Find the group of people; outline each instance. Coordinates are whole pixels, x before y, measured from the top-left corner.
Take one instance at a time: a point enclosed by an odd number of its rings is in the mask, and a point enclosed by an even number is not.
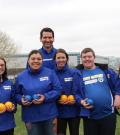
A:
[[[26,65],[26,69],[18,74],[14,85],[7,77],[7,71],[6,62],[4,58],[0,57],[0,103],[4,103],[7,101],[11,101],[14,105],[13,107],[0,113],[0,135],[13,135],[15,126],[14,114],[17,109],[17,104],[21,105],[22,109],[22,120],[24,121],[28,135],[66,135],[67,125],[69,126],[70,135],[79,135],[80,118],[83,118],[84,135],[115,135],[116,123],[116,109],[120,109],[120,79],[118,74],[108,67],[108,65],[95,63],[95,52],[90,48],[84,48],[81,53],[81,60],[82,64],[79,65],[75,68],[70,68],[68,64],[69,57],[67,53],[64,49],[58,49],[54,48],[53,44],[54,40],[54,31],[50,28],[43,28],[40,33],[40,40],[42,43],[42,48],[39,50],[33,50],[29,53],[28,58]],[[27,95],[31,96],[31,100],[26,100],[25,97]],[[89,99],[93,100],[92,104],[86,101]],[[33,99],[33,96],[36,95],[40,98]],[[72,96],[72,101],[67,97]]]

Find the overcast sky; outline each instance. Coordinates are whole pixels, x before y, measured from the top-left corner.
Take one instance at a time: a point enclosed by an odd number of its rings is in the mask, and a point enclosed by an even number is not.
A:
[[[108,56],[120,56],[120,0],[0,0],[0,31],[7,33],[15,42],[20,48],[20,53],[29,53],[33,49],[39,49],[42,45],[39,40],[39,34],[40,30],[44,27],[50,27],[54,30],[55,34],[55,39],[54,46],[57,48],[64,48],[69,52],[73,51],[75,52],[79,52],[86,47],[90,47],[94,49],[97,55]]]

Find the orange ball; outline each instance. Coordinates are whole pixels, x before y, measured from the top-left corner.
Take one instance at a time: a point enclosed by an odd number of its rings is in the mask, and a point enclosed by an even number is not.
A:
[[[61,95],[60,100],[64,102],[68,101],[67,100],[67,95]]]
[[[6,111],[6,108],[4,104],[2,103],[0,103],[0,113],[2,113]]]
[[[73,95],[69,95],[68,98],[69,101],[74,101],[75,99]]]
[[[9,101],[8,100],[5,104],[7,110],[11,110],[10,109],[12,110],[14,106],[15,105],[11,102]]]

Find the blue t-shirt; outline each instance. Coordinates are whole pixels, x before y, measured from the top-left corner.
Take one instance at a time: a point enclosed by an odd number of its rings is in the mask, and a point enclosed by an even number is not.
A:
[[[94,119],[99,119],[104,117],[110,114],[114,111],[113,106],[113,99],[110,88],[108,84],[107,79],[103,71],[99,68],[96,68],[92,70],[83,70],[83,79],[85,87],[85,96],[88,98],[92,99],[94,103],[94,106],[92,110],[91,108],[90,114],[91,112],[91,116],[90,117]]]

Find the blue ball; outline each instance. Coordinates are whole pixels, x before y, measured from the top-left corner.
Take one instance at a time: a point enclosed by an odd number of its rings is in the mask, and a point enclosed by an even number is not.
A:
[[[25,95],[24,98],[25,101],[31,102],[32,101],[32,97],[29,95]]]
[[[86,102],[87,104],[92,105],[94,104],[92,99],[87,99]]]
[[[40,95],[36,94],[34,94],[32,98],[34,99],[32,100],[35,100],[40,99]]]

